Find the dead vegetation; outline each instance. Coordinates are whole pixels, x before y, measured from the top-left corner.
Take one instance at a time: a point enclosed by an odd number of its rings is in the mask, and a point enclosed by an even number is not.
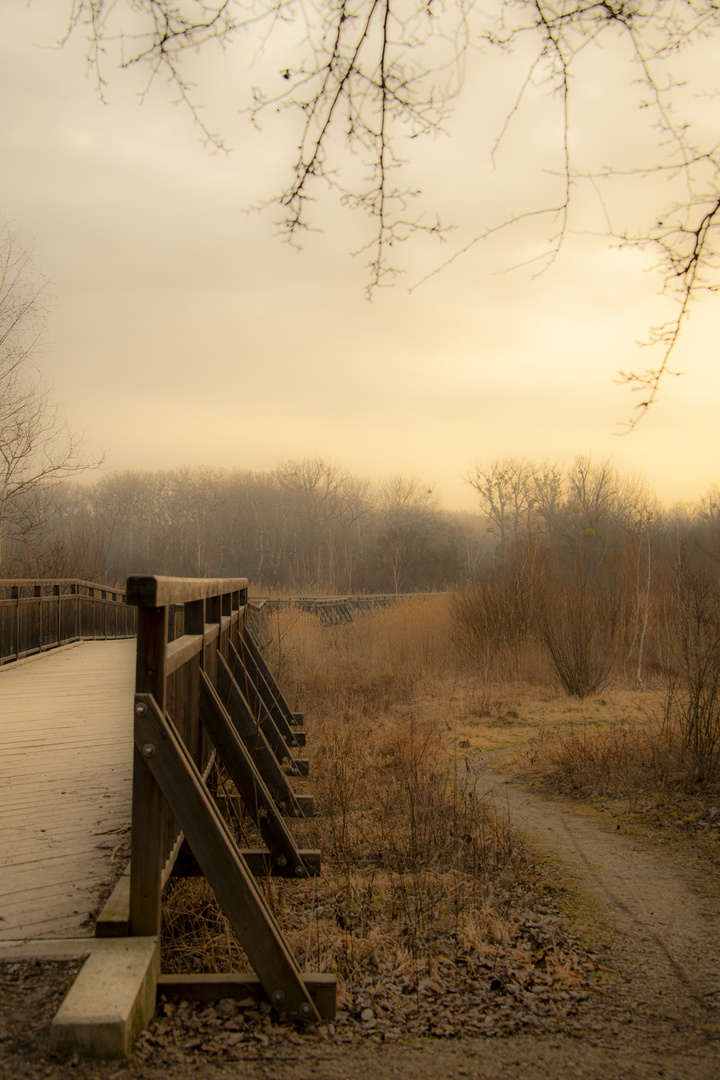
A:
[[[562,895],[542,866],[535,865],[519,840],[477,795],[476,780],[486,754],[561,795],[612,802],[658,832],[669,829],[715,841],[720,830],[717,788],[687,771],[686,737],[662,678],[641,692],[615,665],[610,686],[599,696],[563,695],[552,659],[536,637],[520,634],[481,655],[478,666],[458,644],[458,600],[439,596],[406,601],[337,627],[323,628],[315,617],[287,609],[273,616],[273,641],[266,653],[293,708],[305,711],[311,771],[306,790],[315,795],[316,817],[293,825],[300,846],[323,850],[323,874],[307,882],[267,879],[260,884],[302,969],[337,973],[339,994],[338,1021],[323,1027],[322,1037],[341,1042],[363,1036],[393,1041],[411,1035],[457,1036],[561,1026],[575,1023],[598,976],[596,960],[574,941],[561,917]],[[203,879],[174,881],[165,898],[164,970],[243,971],[247,960]],[[240,1058],[256,1044],[258,1016],[268,1039],[286,1037],[271,1016],[247,1001],[219,1024],[198,1006],[182,1007],[198,1027],[231,1029],[233,1050]],[[165,1028],[181,1021],[170,1005],[144,1043],[148,1055]],[[236,822],[245,843],[255,843],[247,821]]]
[[[475,792],[476,767],[463,751],[458,725],[464,702],[450,631],[451,611],[446,597],[404,603],[341,627],[322,629],[316,620],[285,611],[278,618],[271,657],[293,706],[305,705],[311,773],[307,788],[315,794],[316,816],[293,826],[300,846],[323,850],[323,875],[302,883],[267,878],[261,887],[303,969],[337,973],[340,1006],[335,1038],[343,1039],[353,1032],[393,1039],[412,1034],[448,1036],[508,1032],[524,1027],[556,1025],[578,1010],[585,997],[592,965],[561,924],[554,887],[528,858],[516,835],[499,821]],[[245,957],[203,879],[177,881],[166,895],[163,965],[166,970],[245,970]],[[246,821],[240,823],[247,841],[253,838]]]

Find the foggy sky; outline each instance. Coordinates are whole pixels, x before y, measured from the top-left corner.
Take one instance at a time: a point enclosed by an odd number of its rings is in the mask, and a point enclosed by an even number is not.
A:
[[[73,427],[85,430],[88,446],[108,450],[108,467],[117,470],[203,464],[265,470],[286,457],[320,456],[373,479],[397,472],[416,475],[436,487],[447,507],[472,508],[474,495],[462,478],[473,465],[509,454],[569,461],[578,453],[609,457],[619,469],[643,473],[664,502],[695,499],[715,480],[720,382],[716,299],[697,306],[674,360],[685,377],[666,380],[657,404],[632,435],[617,438],[617,424],[632,412],[632,395],[612,382],[618,368],[644,368],[651,362],[636,342],[671,314],[649,255],[608,245],[600,206],[579,191],[576,227],[558,261],[538,278],[536,266],[508,270],[539,252],[547,227],[519,226],[477,245],[446,269],[409,291],[470,239],[555,184],[557,104],[539,92],[507,136],[494,170],[488,151],[516,86],[522,61],[485,61],[471,76],[449,136],[413,146],[414,180],[427,191],[427,202],[458,227],[443,244],[421,239],[404,257],[410,265],[398,285],[364,300],[365,260],[348,254],[368,240],[365,223],[324,196],[317,213],[323,232],[309,234],[300,254],[279,241],[272,211],[245,213],[288,182],[294,130],[283,116],[258,133],[238,111],[249,84],[246,52],[198,61],[210,126],[223,131],[234,149],[228,156],[208,153],[185,111],[159,85],[139,104],[137,73],[114,72],[103,104],[85,74],[81,40],[47,49],[62,33],[63,3],[35,0],[29,8],[5,2],[0,9],[0,210],[49,282],[50,314],[40,365]],[[577,153],[593,153],[603,141],[618,160],[647,137],[640,116],[626,110],[628,76],[619,59],[598,50],[587,62],[588,83],[578,91]],[[645,197],[661,180],[648,180],[644,189],[620,187],[611,210],[622,223],[645,213]],[[263,71],[273,73],[273,56],[262,58]]]

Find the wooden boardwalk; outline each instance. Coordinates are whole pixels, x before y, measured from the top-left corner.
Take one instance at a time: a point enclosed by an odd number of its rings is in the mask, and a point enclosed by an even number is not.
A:
[[[113,872],[112,854],[128,829],[131,817],[134,677],[136,642],[131,640],[91,643],[47,653],[32,662],[0,670],[0,940],[91,936],[93,930],[87,917],[96,907],[100,891]]]

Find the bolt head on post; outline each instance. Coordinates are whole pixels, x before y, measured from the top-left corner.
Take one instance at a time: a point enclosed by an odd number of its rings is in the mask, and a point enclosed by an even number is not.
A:
[[[142,753],[145,758],[151,758],[155,756],[156,750],[155,744],[148,743],[143,745],[142,749]]]
[[[302,1002],[299,1007],[299,1015],[304,1019],[308,1019],[312,1018],[313,1014],[313,1009],[309,1002]]]
[[[286,999],[283,991],[278,989],[272,992],[271,997],[271,1002],[276,1008],[280,1008],[284,1004]]]
[[[143,702],[140,702],[135,705],[135,714],[139,716],[145,715],[147,708]]]

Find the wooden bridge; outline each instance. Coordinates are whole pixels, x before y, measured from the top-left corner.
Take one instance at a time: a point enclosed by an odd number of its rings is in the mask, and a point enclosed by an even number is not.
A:
[[[356,616],[366,614],[379,608],[385,608],[399,602],[410,599],[420,599],[438,594],[414,592],[416,593],[368,594],[318,596],[256,597],[253,601],[255,617],[265,615],[273,610],[284,609],[293,609],[316,616],[324,627],[353,622]]]
[[[320,852],[298,850],[289,826],[292,818],[313,814],[313,798],[294,793],[291,776],[307,775],[307,762],[292,752],[305,744],[300,715],[291,711],[247,629],[247,580],[195,580],[145,577],[129,579],[125,601],[105,590],[98,596],[36,583],[13,584],[0,614],[4,657],[16,660],[0,672],[0,701],[5,739],[2,757],[0,945],[28,937],[81,940],[94,934],[114,937],[120,948],[120,968],[90,958],[52,1024],[55,1047],[113,1056],[129,1052],[133,1040],[154,1009],[156,991],[210,998],[254,992],[270,1000],[278,1011],[303,1020],[335,1015],[335,977],[301,973],[254,878],[272,874],[302,879],[320,872]],[[172,873],[205,874],[257,975],[163,977],[158,961],[162,890]],[[130,871],[121,876],[105,909],[95,919],[94,902],[132,821]],[[222,812],[234,799],[253,822],[261,844],[253,850],[240,849]],[[137,643],[92,641],[41,654],[53,644],[76,639],[128,632],[132,621],[115,615],[122,608],[137,608]],[[105,612],[82,622],[84,599],[98,602]],[[110,1004],[98,1019],[102,975]],[[132,984],[120,1003],[115,982],[128,983]]]
[[[2,711],[2,747],[0,762],[0,942],[20,938],[52,938],[91,936],[98,897],[114,870],[113,857],[130,825],[132,784],[132,711],[135,665],[135,640],[123,641],[93,641],[48,652],[27,663],[0,668],[0,707]]]

